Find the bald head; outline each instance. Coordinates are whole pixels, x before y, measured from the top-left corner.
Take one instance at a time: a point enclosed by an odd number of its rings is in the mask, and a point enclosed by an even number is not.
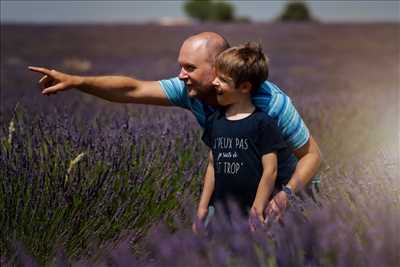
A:
[[[204,32],[197,34],[190,37],[185,40],[183,45],[188,45],[192,47],[192,49],[199,51],[202,50],[208,54],[207,58],[213,63],[216,58],[218,54],[229,48],[230,46],[226,39],[220,35],[214,32]]]
[[[178,61],[181,67],[181,70],[179,74],[179,79],[185,82],[189,97],[196,97],[205,101],[211,105],[217,105],[215,89],[212,83],[215,77],[214,65],[217,55],[229,48],[229,45],[225,39],[219,34],[211,32],[205,32],[192,36],[185,40],[181,47],[179,54]]]

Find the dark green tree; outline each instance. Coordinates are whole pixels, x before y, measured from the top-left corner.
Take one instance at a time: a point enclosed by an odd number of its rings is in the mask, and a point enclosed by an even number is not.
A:
[[[280,17],[280,20],[285,21],[311,21],[312,19],[311,14],[305,2],[301,1],[290,1],[287,5],[284,11]]]
[[[191,1],[187,1],[184,5],[184,9],[188,16],[197,19],[201,21],[205,21],[209,19],[210,13],[211,8],[212,10],[212,4],[211,0],[189,0]]]
[[[184,5],[184,10],[188,16],[203,22],[204,21],[212,20],[215,21],[230,21],[234,19],[234,7],[230,4],[224,1],[204,0],[188,0]]]
[[[212,4],[212,10],[210,18],[211,20],[220,21],[230,21],[234,20],[234,7],[230,4],[226,2],[219,1]]]

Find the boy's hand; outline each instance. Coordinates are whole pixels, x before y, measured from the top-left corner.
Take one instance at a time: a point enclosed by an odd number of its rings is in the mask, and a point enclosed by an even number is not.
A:
[[[251,231],[255,232],[257,224],[258,225],[263,225],[264,223],[264,219],[263,208],[261,207],[253,206],[250,211],[249,216],[249,223]]]
[[[195,234],[199,234],[199,233],[204,226],[204,222],[208,214],[208,206],[207,208],[203,208],[199,207],[197,211],[196,219],[194,223],[192,225],[192,230]]]
[[[208,207],[206,208],[200,208],[199,206],[197,213],[197,218],[198,218],[203,221],[204,221],[208,213]]]

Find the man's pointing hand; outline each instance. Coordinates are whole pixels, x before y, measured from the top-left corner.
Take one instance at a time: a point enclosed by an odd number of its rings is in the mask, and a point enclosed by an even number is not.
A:
[[[47,95],[55,94],[58,92],[70,89],[76,86],[78,77],[67,74],[54,70],[50,70],[45,68],[29,66],[28,69],[35,72],[40,73],[44,75],[38,82],[39,85],[42,91],[42,94]]]

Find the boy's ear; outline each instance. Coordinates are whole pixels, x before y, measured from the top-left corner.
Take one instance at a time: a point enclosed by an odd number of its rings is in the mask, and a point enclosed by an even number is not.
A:
[[[250,93],[250,92],[252,88],[252,86],[250,82],[248,81],[244,81],[246,82],[242,82],[239,86],[239,90],[243,93]]]

